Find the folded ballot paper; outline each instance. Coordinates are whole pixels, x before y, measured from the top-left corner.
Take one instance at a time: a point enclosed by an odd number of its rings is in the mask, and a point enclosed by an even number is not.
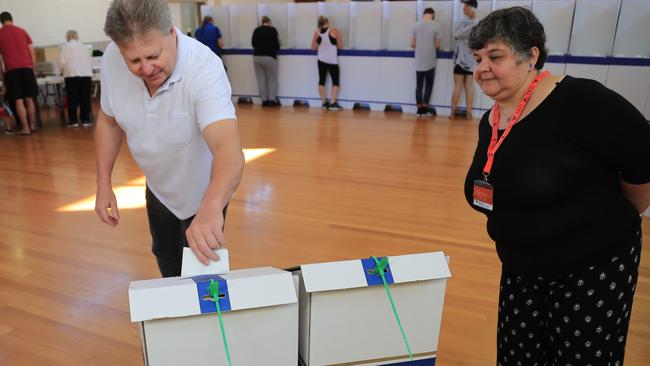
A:
[[[220,259],[216,262],[211,260],[209,264],[205,265],[198,260],[190,248],[186,247],[183,250],[181,277],[189,277],[207,274],[224,274],[230,272],[229,263],[228,249],[219,249],[215,251]]]

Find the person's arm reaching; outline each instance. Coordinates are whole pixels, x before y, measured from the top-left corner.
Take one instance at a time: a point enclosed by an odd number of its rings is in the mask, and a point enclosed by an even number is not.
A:
[[[97,181],[97,188],[95,210],[101,221],[112,226],[116,226],[119,222],[119,213],[116,198],[112,188],[111,174],[121,146],[123,137],[123,131],[119,126],[113,117],[108,116],[100,109],[97,119],[95,130],[95,138]]]
[[[63,75],[63,71],[65,67],[65,65],[67,61],[66,56],[67,56],[66,53],[67,48],[64,44],[64,46],[62,46],[60,50],[59,63],[59,69]]]
[[[235,120],[223,120],[211,124],[204,128],[203,133],[204,138],[213,155],[210,182],[204,196],[197,213],[186,233],[188,244],[199,261],[207,265],[210,259],[215,261],[219,259],[214,250],[223,247],[226,243],[223,231],[224,220],[223,209],[229,202],[240,182],[244,165],[244,157],[240,142],[237,124]]]
[[[317,41],[319,36],[318,31],[315,31],[313,34],[310,48],[312,49],[310,50],[315,50],[318,48],[318,44]]]
[[[462,21],[455,24],[454,27],[452,34],[454,38],[454,39],[458,40],[463,39],[468,39],[473,25],[472,23]]]
[[[340,34],[336,28],[333,28],[332,30],[332,34],[333,36],[336,40],[336,45],[337,49],[343,49],[344,47],[343,41],[342,40],[340,36]]]
[[[37,70],[36,54],[33,44],[29,43],[28,46],[29,51],[32,62],[34,73],[35,75]]]

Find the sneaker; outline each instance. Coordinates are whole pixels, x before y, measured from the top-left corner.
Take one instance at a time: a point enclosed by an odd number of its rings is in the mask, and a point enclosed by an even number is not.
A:
[[[267,100],[266,100],[262,102],[262,107],[268,107],[272,105],[271,103],[272,103],[271,101]]]
[[[426,116],[427,113],[426,108],[420,107],[418,107],[416,113],[418,117],[422,117]]]
[[[327,109],[329,110],[336,111],[342,110],[342,107],[336,102],[335,102],[331,104],[330,103]]]
[[[322,109],[327,109],[325,110],[329,109],[330,105],[329,101],[325,101],[322,105]]]
[[[66,125],[66,127],[72,128],[76,128],[80,126],[81,125],[77,122],[68,122]]]
[[[85,127],[90,127],[92,126],[92,122],[88,121],[84,121],[83,123],[82,121],[82,126]]]
[[[436,111],[435,107],[425,107],[426,113],[426,114],[431,116],[435,116],[437,115],[437,111]]]
[[[14,130],[6,129],[5,132],[6,135],[14,135],[15,133],[15,131]]]

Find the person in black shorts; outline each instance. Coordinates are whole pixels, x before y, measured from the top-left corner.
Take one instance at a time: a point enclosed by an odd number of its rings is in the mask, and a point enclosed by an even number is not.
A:
[[[342,108],[337,102],[339,91],[339,77],[338,50],[342,48],[343,44],[338,30],[330,25],[328,18],[321,15],[318,19],[318,27],[313,35],[311,45],[311,50],[317,50],[317,54],[319,75],[319,92],[321,99],[323,108],[329,110],[341,110]],[[327,101],[325,84],[327,72],[332,77],[332,97],[331,102]]]
[[[34,100],[38,92],[38,88],[34,72],[35,62],[35,53],[30,36],[21,28],[13,25],[13,20],[11,14],[7,12],[1,12],[0,19],[1,26],[0,31],[0,44],[1,68],[4,72],[4,83],[7,93],[7,98],[11,104],[15,104],[15,110],[18,121],[23,127],[18,133],[22,135],[28,135],[37,130],[35,106]]]

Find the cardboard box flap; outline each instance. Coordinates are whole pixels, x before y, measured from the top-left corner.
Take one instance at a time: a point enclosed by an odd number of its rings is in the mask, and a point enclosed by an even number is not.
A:
[[[161,318],[180,317],[216,312],[216,304],[209,296],[209,286],[212,279],[219,284],[219,304],[222,312],[232,311],[293,303],[298,302],[291,273],[271,267],[233,271],[222,275],[205,275],[188,278],[175,277],[131,282],[129,289],[129,300],[131,312],[131,320],[135,322]]]
[[[230,299],[232,310],[237,310],[293,303],[297,303],[297,296],[292,275],[290,272],[270,267],[259,268],[234,271],[220,276],[227,281],[230,295]]]
[[[129,298],[131,321],[134,322],[160,318],[173,317],[178,317],[195,315],[199,306],[196,283],[191,279],[182,279],[178,277],[173,277],[169,278],[164,278],[131,282],[129,289]]]
[[[365,259],[302,265],[301,269],[305,288],[307,292],[317,292],[356,288],[382,284],[381,276],[374,274],[376,265],[370,257]],[[387,271],[385,275],[388,284],[448,278],[451,274],[443,252],[432,252],[426,253],[387,257]]]

